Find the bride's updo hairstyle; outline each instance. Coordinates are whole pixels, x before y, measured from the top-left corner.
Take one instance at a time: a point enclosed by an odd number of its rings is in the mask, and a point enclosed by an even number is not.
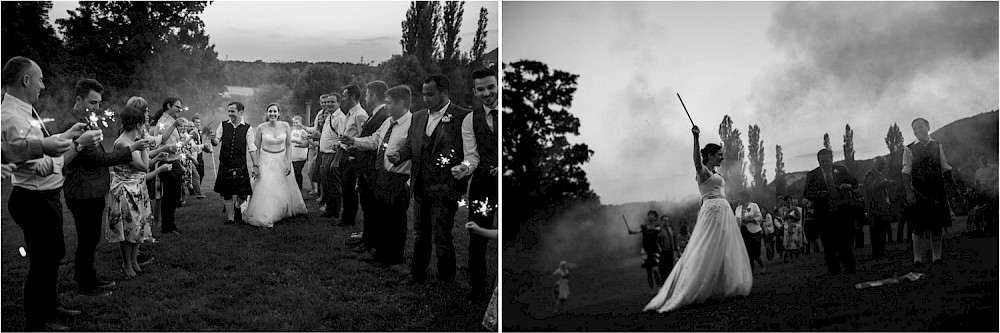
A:
[[[700,152],[702,159],[702,165],[707,164],[709,157],[715,154],[723,147],[714,143],[710,143],[706,144],[704,148],[700,150]]]

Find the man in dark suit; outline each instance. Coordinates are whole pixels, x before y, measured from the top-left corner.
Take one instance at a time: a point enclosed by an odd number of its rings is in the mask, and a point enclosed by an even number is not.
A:
[[[894,181],[886,177],[886,169],[887,165],[885,156],[875,156],[872,169],[867,172],[865,176],[866,204],[867,215],[870,222],[869,232],[872,246],[872,259],[878,259],[884,256],[887,235],[891,240],[891,233],[886,231],[891,228],[891,200],[889,194],[889,188],[894,185]]]
[[[413,116],[408,138],[398,152],[386,153],[390,163],[397,164],[406,161],[412,161],[411,173],[415,206],[415,241],[410,283],[420,283],[426,280],[426,271],[430,261],[432,238],[435,245],[438,267],[437,279],[452,283],[456,273],[456,262],[452,231],[459,200],[468,187],[468,176],[457,179],[450,170],[461,163],[464,153],[461,127],[463,118],[471,111],[453,104],[449,99],[450,83],[446,76],[435,74],[426,79],[422,86],[423,100],[429,108],[416,112]]]
[[[377,222],[374,218],[373,210],[375,209],[374,178],[376,171],[381,165],[376,164],[376,150],[358,152],[355,164],[359,167],[357,183],[361,207],[365,217],[362,235],[359,243],[366,249],[374,249],[378,243],[375,239],[375,226]],[[385,101],[385,94],[388,89],[387,83],[381,81],[372,81],[367,84],[365,98],[370,116],[363,126],[361,134],[357,137],[370,137],[378,130],[389,116]],[[345,203],[345,212],[352,209],[352,205]],[[354,204],[352,210],[357,210]],[[357,215],[345,213],[350,216]]]
[[[94,255],[102,234],[101,228],[106,195],[110,188],[110,175],[108,167],[116,165],[130,163],[133,150],[145,148],[150,142],[145,140],[138,140],[128,148],[120,148],[108,153],[103,145],[87,148],[79,152],[75,159],[65,166],[63,172],[65,178],[63,189],[66,204],[71,212],[76,226],[78,242],[75,258],[75,277],[80,295],[111,295],[110,290],[103,290],[115,285],[115,281],[105,281],[98,279],[94,265]],[[71,115],[81,122],[88,123],[91,112],[97,113],[102,101],[103,85],[92,79],[83,79],[77,82],[75,89],[75,102]]]
[[[494,229],[493,219],[498,207],[497,192],[499,153],[497,149],[499,128],[498,119],[498,85],[496,72],[488,69],[480,69],[473,72],[474,85],[473,92],[483,105],[471,112],[464,118],[462,128],[465,151],[465,161],[452,169],[453,173],[457,178],[472,174],[469,193],[469,220],[486,229]],[[486,253],[488,238],[470,231],[468,264],[470,291],[466,298],[473,301],[480,300],[486,296],[487,273],[486,268]]]
[[[849,203],[847,199],[858,183],[848,172],[846,167],[833,164],[832,150],[822,149],[816,154],[820,166],[808,173],[804,197],[812,201],[815,208],[815,217],[813,223],[819,232],[824,251],[825,260],[830,274],[837,275],[842,273],[851,274],[855,273],[855,262],[853,254],[853,233],[855,228],[853,220],[847,214]]]

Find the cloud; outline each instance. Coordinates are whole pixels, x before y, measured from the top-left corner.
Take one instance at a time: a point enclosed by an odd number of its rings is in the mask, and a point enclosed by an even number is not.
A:
[[[348,45],[356,46],[365,45],[381,45],[387,43],[391,43],[398,42],[399,37],[387,36],[382,36],[378,37],[374,37],[355,39],[348,39],[347,42]]]
[[[931,83],[930,90],[945,91],[946,95],[983,99],[981,95],[963,93],[971,90],[996,96],[996,82],[998,38],[997,2],[932,2],[826,3],[796,2],[784,4],[777,9],[769,34],[770,40],[790,58],[788,62],[769,67],[757,80],[750,98],[751,103],[771,121],[780,121],[788,114],[832,115],[849,119],[860,111],[874,107],[912,107],[920,109],[928,106],[913,102],[921,97],[915,94],[920,86]],[[976,101],[959,101],[958,105],[967,105]]]

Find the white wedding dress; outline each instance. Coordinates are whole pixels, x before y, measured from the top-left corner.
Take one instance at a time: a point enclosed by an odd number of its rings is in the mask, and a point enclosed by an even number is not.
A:
[[[307,213],[307,209],[293,174],[289,173],[286,176],[286,170],[292,170],[285,157],[285,149],[286,133],[281,133],[276,137],[270,133],[263,132],[261,141],[259,165],[260,177],[253,181],[253,194],[243,210],[243,220],[252,225],[262,227],[272,227],[274,223],[288,217]],[[267,151],[280,151],[280,153],[271,153]]]
[[[644,311],[667,312],[688,304],[705,301],[709,298],[721,298],[733,296],[744,296],[750,293],[753,280],[746,248],[741,235],[738,222],[723,193],[724,179],[719,175],[714,173],[698,186],[703,200],[690,240],[683,253],[655,297],[645,306]]]

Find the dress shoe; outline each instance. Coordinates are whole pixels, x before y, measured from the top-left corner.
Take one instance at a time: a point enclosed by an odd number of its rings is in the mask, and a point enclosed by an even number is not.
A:
[[[50,331],[65,332],[70,330],[71,329],[67,326],[56,323],[45,323],[44,327],[46,331]]]
[[[66,308],[62,306],[58,306],[56,310],[56,314],[59,316],[68,317],[72,317],[80,315],[82,313],[80,310],[70,309]]]

